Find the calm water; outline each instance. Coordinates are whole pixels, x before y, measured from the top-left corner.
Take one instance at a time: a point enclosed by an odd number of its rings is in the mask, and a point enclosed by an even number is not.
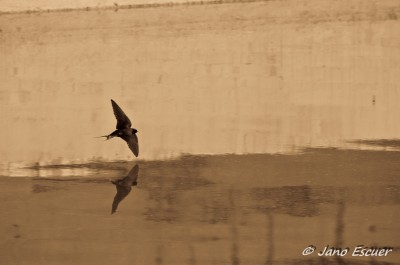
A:
[[[308,149],[295,155],[266,155],[186,156],[177,160],[139,163],[138,183],[130,190],[118,190],[110,181],[122,178],[137,164],[130,162],[99,163],[29,168],[37,173],[37,178],[0,178],[0,208],[1,259],[3,264],[399,264],[400,209],[399,152],[342,150],[334,149]],[[358,245],[385,247],[393,247],[394,251],[386,257],[334,257],[302,256],[303,249],[312,244],[320,251],[327,245],[352,249]],[[67,174],[79,168],[86,171],[86,177]],[[113,204],[119,208],[115,213],[111,214]],[[41,172],[47,172],[47,177],[39,176]]]

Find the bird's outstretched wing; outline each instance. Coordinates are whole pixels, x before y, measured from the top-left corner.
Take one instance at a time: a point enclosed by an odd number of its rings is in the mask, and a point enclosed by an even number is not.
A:
[[[119,204],[131,191],[131,187],[128,188],[123,186],[117,185],[116,186],[117,192],[113,200],[112,207],[112,209],[111,214],[115,213],[117,210]]]
[[[131,122],[124,112],[123,111],[117,104],[116,102],[111,99],[111,101],[113,109],[114,114],[117,120],[117,124],[116,127],[117,129],[121,129],[130,128],[131,126]]]
[[[131,186],[137,185],[137,181],[139,170],[139,166],[137,163],[130,171],[127,176],[126,178],[129,179],[129,182]]]
[[[138,157],[139,151],[139,149],[138,138],[136,134],[131,134],[133,135],[125,136],[121,136],[127,143],[129,147],[135,156]]]

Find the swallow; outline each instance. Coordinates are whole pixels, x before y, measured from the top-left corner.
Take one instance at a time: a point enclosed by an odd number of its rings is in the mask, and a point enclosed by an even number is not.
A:
[[[136,186],[137,185],[137,181],[139,170],[139,165],[135,165],[130,171],[127,176],[123,178],[118,180],[112,181],[111,182],[116,186],[117,192],[113,200],[111,214],[114,214],[117,210],[119,203],[131,192],[132,186]]]
[[[102,137],[106,137],[106,141],[114,137],[119,137],[126,141],[130,149],[136,157],[138,157],[139,151],[138,137],[137,137],[136,133],[138,132],[135,128],[131,128],[132,125],[130,120],[129,119],[123,111],[117,104],[116,102],[111,99],[114,114],[117,120],[116,130],[115,131],[108,135],[100,136]]]

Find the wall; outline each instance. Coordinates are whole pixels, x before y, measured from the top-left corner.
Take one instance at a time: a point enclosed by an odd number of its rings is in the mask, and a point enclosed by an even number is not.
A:
[[[82,162],[97,159],[109,160],[132,159],[132,155],[124,142],[116,138],[106,142],[93,137],[113,132],[115,124],[110,102],[111,97],[123,108],[139,131],[141,159],[156,159],[174,157],[183,153],[198,154],[294,152],[298,146],[349,146],[348,140],[399,138],[400,128],[397,117],[400,110],[399,100],[400,62],[400,1],[348,1],[290,0],[263,2],[177,6],[131,9],[9,14],[0,16],[0,155],[3,165],[12,166],[21,163],[55,163]]]
[[[48,0],[22,1],[8,0],[2,0],[0,4],[0,12],[26,12],[63,9],[95,8],[114,7],[114,8],[119,7],[130,5],[167,4],[174,3],[186,3],[201,2],[214,1],[212,0],[175,0],[171,1],[167,0],[83,0],[71,2],[72,1],[60,0],[56,1]]]

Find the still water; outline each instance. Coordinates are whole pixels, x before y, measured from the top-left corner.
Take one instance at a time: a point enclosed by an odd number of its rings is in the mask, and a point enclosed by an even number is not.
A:
[[[1,256],[2,264],[225,264],[399,264],[400,207],[399,152],[348,150],[318,148],[304,150],[294,155],[267,155],[185,156],[177,160],[148,162],[94,162],[86,164],[34,167],[24,169],[38,175],[33,178],[0,178],[0,205]],[[302,252],[308,245],[314,245],[319,253],[326,245],[353,249],[359,245],[370,247],[392,247],[393,251],[386,257],[352,257],[351,253],[343,257],[320,257],[315,253],[303,257]],[[122,178],[126,188],[117,187],[111,182]],[[74,174],[67,176],[76,169],[86,172],[85,177]],[[125,178],[132,169],[139,174]],[[40,176],[41,172],[47,172],[45,176]]]

